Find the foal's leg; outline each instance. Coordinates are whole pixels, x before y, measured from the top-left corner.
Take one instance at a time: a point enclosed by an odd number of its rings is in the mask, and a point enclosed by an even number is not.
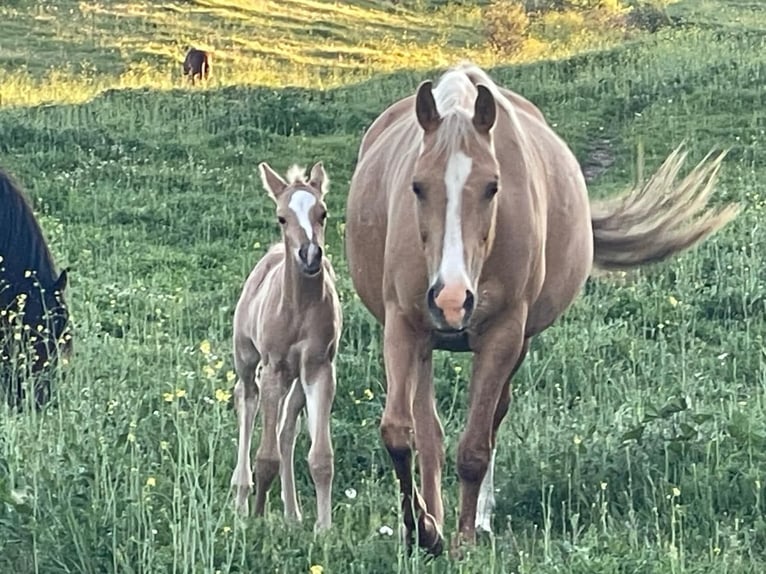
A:
[[[459,443],[457,457],[458,474],[460,479],[460,501],[459,532],[455,542],[457,548],[462,541],[475,542],[475,526],[479,491],[490,463],[495,419],[486,413],[495,413],[513,370],[520,358],[524,345],[524,326],[526,313],[521,313],[486,332],[474,357],[467,425]]]
[[[296,428],[299,422],[300,412],[305,403],[303,391],[297,378],[292,384],[289,391],[282,404],[278,431],[281,465],[280,469],[282,498],[284,505],[284,513],[286,518],[300,522],[302,518],[296,493],[294,475],[294,451],[296,435]]]
[[[434,554],[441,553],[443,540],[434,516],[428,514],[425,503],[415,487],[412,476],[413,436],[414,427],[413,406],[418,379],[422,371],[420,367],[431,353],[430,342],[425,334],[415,332],[397,307],[392,306],[386,309],[386,318],[384,330],[384,355],[387,384],[387,398],[380,426],[382,438],[391,458],[400,486],[404,523],[409,536],[415,529],[415,515],[418,519],[418,545]]]
[[[332,444],[330,423],[332,406],[334,399],[336,384],[335,365],[331,362],[314,364],[307,362],[303,365],[302,384],[306,403],[308,424],[311,442],[308,458],[310,472],[315,486],[317,501],[317,518],[315,526],[317,532],[331,527],[331,497],[334,472],[334,457]]]
[[[511,380],[523,362],[528,350],[530,340],[526,339],[519,357],[509,379],[504,386],[494,415],[492,437],[492,452],[488,468],[481,485],[477,505],[477,512],[475,524],[476,529],[491,533],[491,518],[495,506],[494,485],[493,481],[496,449],[496,440],[499,427],[508,410],[510,403]]]
[[[260,403],[262,426],[261,440],[256,453],[255,464],[255,472],[256,488],[254,513],[259,516],[264,514],[268,491],[280,468],[280,458],[277,429],[279,423],[280,407],[287,393],[289,386],[284,372],[276,370],[272,365],[266,365],[263,371],[260,383]]]
[[[235,358],[235,369],[238,375],[238,379],[234,391],[234,404],[238,422],[239,431],[237,464],[231,478],[231,485],[236,488],[235,509],[245,516],[249,513],[248,498],[252,488],[252,471],[250,463],[250,454],[254,420],[258,407],[258,390],[255,378],[257,367],[260,357],[256,354],[250,361]]]

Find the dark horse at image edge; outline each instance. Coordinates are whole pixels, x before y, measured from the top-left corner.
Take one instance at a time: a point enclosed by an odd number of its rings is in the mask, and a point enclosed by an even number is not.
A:
[[[67,270],[57,274],[51,254],[31,207],[18,186],[8,174],[0,170],[0,386],[9,406],[21,408],[28,395],[27,389],[33,389],[34,404],[38,409],[50,400],[51,384],[60,358],[71,351],[71,335],[68,331],[69,314],[64,298],[64,293],[67,283]]]

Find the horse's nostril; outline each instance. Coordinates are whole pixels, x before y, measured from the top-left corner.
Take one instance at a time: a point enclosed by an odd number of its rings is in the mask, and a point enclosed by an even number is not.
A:
[[[471,315],[474,309],[475,303],[475,297],[472,291],[466,289],[466,296],[465,300],[463,304],[463,308],[465,313],[464,318],[466,322]]]

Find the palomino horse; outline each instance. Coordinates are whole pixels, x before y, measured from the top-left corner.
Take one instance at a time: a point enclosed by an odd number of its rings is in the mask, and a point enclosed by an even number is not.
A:
[[[67,329],[69,314],[64,298],[64,292],[67,282],[67,271],[56,274],[54,263],[41,229],[19,186],[6,174],[0,171],[0,384],[10,406],[21,408],[26,396],[25,387],[31,382],[35,405],[38,409],[50,399],[51,381],[60,354],[69,352],[71,345],[71,336]]]
[[[261,440],[255,459],[255,514],[263,515],[268,490],[276,474],[280,472],[285,515],[288,519],[301,520],[294,482],[293,456],[299,413],[306,406],[311,445],[308,460],[317,495],[317,530],[331,526],[331,494],[334,469],[330,425],[330,415],[336,386],[335,359],[342,327],[342,313],[335,287],[335,274],[330,261],[323,256],[324,228],[327,212],[323,201],[329,182],[321,162],[312,167],[309,182],[305,180],[302,169],[292,166],[284,180],[265,163],[259,165],[263,185],[276,204],[277,218],[282,229],[282,243],[275,244],[257,264],[246,281],[234,315],[234,361],[238,379],[234,392],[239,429],[238,461],[230,482],[236,489],[236,508],[244,514],[248,513],[248,496],[252,486],[250,448],[254,419],[260,402],[263,426]],[[260,366],[260,375],[256,381],[256,371]]]
[[[453,545],[475,542],[475,528],[489,529],[494,500],[492,479],[497,430],[510,405],[510,380],[526,355],[530,339],[551,325],[575,299],[594,265],[604,268],[628,268],[661,260],[691,246],[730,220],[737,210],[733,205],[717,212],[702,212],[724,154],[702,163],[680,182],[675,181],[685,156],[676,150],[643,188],[605,204],[590,205],[580,166],[566,144],[555,134],[538,109],[526,99],[498,85],[481,69],[466,63],[445,73],[433,89],[430,80],[421,84],[416,93],[393,104],[376,119],[363,138],[347,204],[346,249],[353,284],[364,304],[384,327],[383,350],[388,393],[379,429],[399,479],[408,543],[417,524],[419,545],[436,554],[442,550],[443,509],[440,486],[443,460],[443,432],[436,409],[432,376],[433,349],[473,352],[469,411],[457,454],[460,495],[459,530]],[[414,488],[411,466],[414,448],[418,451],[421,489]]]

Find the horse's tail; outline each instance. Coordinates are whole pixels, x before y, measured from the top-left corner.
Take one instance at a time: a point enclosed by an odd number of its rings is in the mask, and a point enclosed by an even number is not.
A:
[[[594,243],[594,265],[604,270],[620,270],[661,261],[694,245],[726,224],[739,212],[739,206],[733,203],[714,209],[706,205],[715,184],[719,169],[727,152],[723,152],[713,158],[711,152],[687,175],[678,183],[676,179],[686,157],[682,143],[668,157],[657,171],[647,182],[616,198],[592,203],[592,227]]]

